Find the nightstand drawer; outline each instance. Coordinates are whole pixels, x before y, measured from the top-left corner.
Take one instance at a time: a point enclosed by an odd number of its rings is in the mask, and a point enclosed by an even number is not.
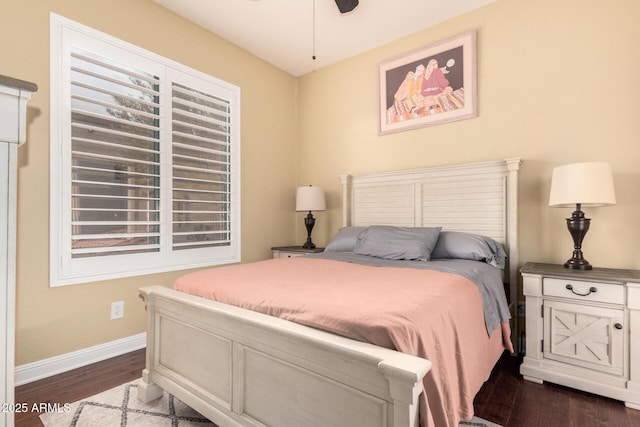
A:
[[[306,256],[307,254],[305,253],[295,252],[277,251],[277,253],[274,252],[274,258],[289,258]]]
[[[279,247],[272,247],[272,254],[273,258],[291,258],[296,257],[305,256],[309,254],[323,252],[325,248],[314,248],[308,249],[301,246],[281,246]]]
[[[606,303],[624,305],[624,286],[608,283],[582,281],[566,279],[550,278],[543,278],[543,294],[546,296],[551,296],[574,299],[582,301],[589,301]]]

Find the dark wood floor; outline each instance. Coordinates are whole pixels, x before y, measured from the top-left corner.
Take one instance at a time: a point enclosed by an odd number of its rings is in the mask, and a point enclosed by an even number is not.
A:
[[[506,427],[640,427],[640,411],[628,409],[620,402],[550,384],[540,385],[523,380],[518,372],[519,362],[517,358],[504,356],[494,370],[489,381],[482,387],[475,400],[476,415]],[[35,403],[70,403],[84,398],[140,377],[145,361],[145,351],[141,350],[16,388],[16,402],[25,403],[30,407]],[[37,413],[16,414],[16,427],[42,427]]]
[[[145,350],[143,349],[104,361],[21,386],[17,387],[15,393],[15,403],[28,403],[28,407],[32,408],[33,404],[48,403],[71,403],[85,398],[141,377],[141,372],[145,365]],[[36,412],[16,413],[15,422],[15,427],[42,427],[39,417],[40,413]],[[109,427],[107,426],[95,426],[99,427]]]
[[[564,387],[546,383],[541,385],[524,380],[519,373],[520,359],[505,355],[494,369],[490,378],[484,385],[476,397],[474,403],[475,415],[506,427],[640,427],[640,411],[626,408],[622,402],[617,401]]]

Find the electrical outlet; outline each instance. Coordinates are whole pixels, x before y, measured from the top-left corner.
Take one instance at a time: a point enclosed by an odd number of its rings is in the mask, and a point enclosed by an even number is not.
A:
[[[122,318],[124,317],[124,301],[119,301],[117,302],[112,302],[111,305],[111,320]]]

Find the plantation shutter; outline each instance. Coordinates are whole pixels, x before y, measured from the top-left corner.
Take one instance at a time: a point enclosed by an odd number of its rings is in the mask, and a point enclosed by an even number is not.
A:
[[[231,242],[232,213],[231,196],[231,118],[229,101],[177,83],[172,83],[172,247],[177,250],[218,246],[229,246]]]
[[[50,278],[51,287],[240,262],[240,88],[209,75],[53,14],[51,24],[51,76]]]
[[[72,258],[159,251],[160,245],[160,117],[159,78],[151,74],[100,56],[74,48],[71,53],[71,252]]]

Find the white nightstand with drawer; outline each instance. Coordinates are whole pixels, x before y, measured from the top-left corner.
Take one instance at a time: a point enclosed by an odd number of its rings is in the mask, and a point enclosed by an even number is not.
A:
[[[624,401],[629,408],[640,409],[640,271],[616,269],[570,270],[560,265],[529,263],[521,268],[523,279],[523,292],[526,298],[526,355],[520,368],[521,374],[528,380],[541,383],[547,381]]]

